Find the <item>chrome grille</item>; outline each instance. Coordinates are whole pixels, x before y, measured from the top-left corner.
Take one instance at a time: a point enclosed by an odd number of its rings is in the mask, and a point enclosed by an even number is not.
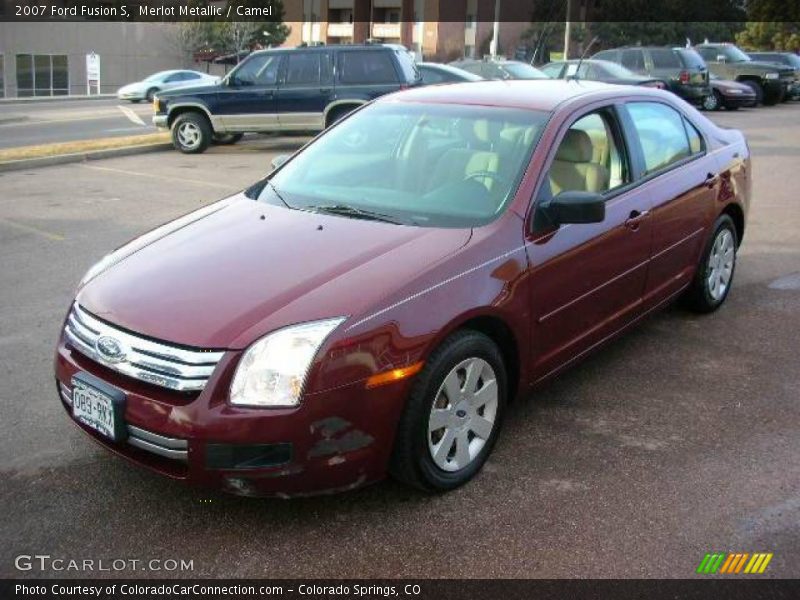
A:
[[[126,332],[109,325],[97,319],[75,303],[69,315],[65,328],[65,333],[70,344],[78,351],[106,367],[142,381],[178,391],[201,391],[225,352],[182,348],[143,338]],[[99,349],[97,341],[102,338],[111,338],[118,346],[121,351],[121,356],[104,356]]]

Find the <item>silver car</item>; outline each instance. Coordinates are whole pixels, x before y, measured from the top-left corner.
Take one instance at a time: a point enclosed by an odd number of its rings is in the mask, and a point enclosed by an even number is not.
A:
[[[156,73],[141,81],[122,86],[117,92],[117,97],[121,100],[128,100],[135,103],[144,100],[151,102],[157,92],[185,86],[217,85],[221,78],[191,70],[169,70]]]

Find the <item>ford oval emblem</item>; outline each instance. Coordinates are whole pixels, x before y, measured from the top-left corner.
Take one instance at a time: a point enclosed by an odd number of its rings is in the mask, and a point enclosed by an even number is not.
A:
[[[110,336],[100,336],[95,343],[95,348],[100,358],[111,363],[117,363],[125,360],[126,353],[121,343],[116,339]]]

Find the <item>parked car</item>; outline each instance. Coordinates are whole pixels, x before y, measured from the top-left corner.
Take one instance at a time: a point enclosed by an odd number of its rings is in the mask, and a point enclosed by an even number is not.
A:
[[[713,94],[705,98],[702,105],[703,109],[710,111],[718,110],[723,107],[729,110],[737,110],[741,107],[751,107],[756,106],[757,100],[755,92],[748,86],[738,82],[720,79],[715,75],[711,74],[710,78]]]
[[[156,93],[188,86],[198,87],[203,86],[214,86],[220,82],[220,78],[192,70],[169,70],[156,73],[141,81],[122,86],[116,93],[119,100],[128,100],[135,103],[145,100],[152,102]]]
[[[360,106],[381,95],[421,83],[419,72],[410,54],[399,46],[366,44],[265,50],[253,53],[228,74],[219,86],[184,89],[158,94],[153,122],[158,127],[171,129],[174,146],[183,153],[199,153],[205,151],[212,141],[234,142],[246,132],[297,132],[320,131]]]
[[[788,92],[789,97],[796,99],[800,98],[800,56],[791,52],[748,52],[748,56],[755,61],[775,63],[794,69],[794,81],[790,86]]]
[[[639,75],[620,65],[611,61],[591,59],[552,62],[540,68],[542,72],[554,79],[573,79],[598,81],[620,85],[639,85],[661,89],[666,89],[666,82],[646,76]]]
[[[63,408],[80,428],[107,449],[167,476],[247,495],[346,491],[387,475],[427,490],[450,490],[477,474],[498,437],[508,403],[679,296],[700,313],[717,310],[729,294],[745,225],[752,179],[748,146],[741,132],[717,127],[696,110],[663,90],[550,80],[469,83],[415,88],[374,102],[337,123],[248,189],[173,221],[116,250],[92,267],[79,285],[55,352],[55,374]]]
[[[526,63],[502,58],[492,59],[487,59],[482,60],[470,59],[463,59],[449,63],[450,65],[480,76],[485,79],[496,80],[519,79],[547,79],[548,77],[538,69]]]
[[[605,50],[597,53],[591,58],[615,62],[638,74],[665,82],[669,90],[692,104],[698,105],[702,103],[703,99],[712,93],[709,83],[707,66],[699,55],[690,49],[662,47],[637,46]]]
[[[477,81],[484,80],[481,76],[475,74],[453,66],[445,64],[423,62],[416,64],[422,79],[423,85],[428,85],[446,83]]]
[[[783,100],[794,80],[794,71],[790,68],[767,62],[754,61],[735,45],[728,43],[705,43],[694,46],[704,59],[712,73],[725,80],[734,80],[749,86],[755,92],[758,104],[772,105]]]

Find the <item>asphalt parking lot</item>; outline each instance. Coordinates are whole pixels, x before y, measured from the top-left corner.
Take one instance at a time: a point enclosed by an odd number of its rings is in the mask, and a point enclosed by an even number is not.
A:
[[[448,495],[430,497],[389,482],[344,495],[293,500],[245,499],[190,489],[134,467],[97,447],[68,421],[56,394],[52,373],[53,348],[74,288],[84,271],[108,251],[149,228],[237,190],[267,171],[271,158],[293,144],[259,136],[240,146],[215,148],[201,156],[160,153],[0,174],[0,459],[2,516],[0,520],[0,575],[5,576],[79,576],[87,573],[17,572],[13,558],[24,553],[76,559],[192,559],[196,577],[691,577],[706,551],[775,553],[766,576],[800,578],[800,202],[794,177],[800,164],[800,102],[775,107],[713,115],[717,122],[745,130],[754,154],[754,201],[731,296],[720,312],[703,318],[672,307],[514,406],[492,458],[474,482]],[[171,576],[175,573],[129,571],[93,575]]]

